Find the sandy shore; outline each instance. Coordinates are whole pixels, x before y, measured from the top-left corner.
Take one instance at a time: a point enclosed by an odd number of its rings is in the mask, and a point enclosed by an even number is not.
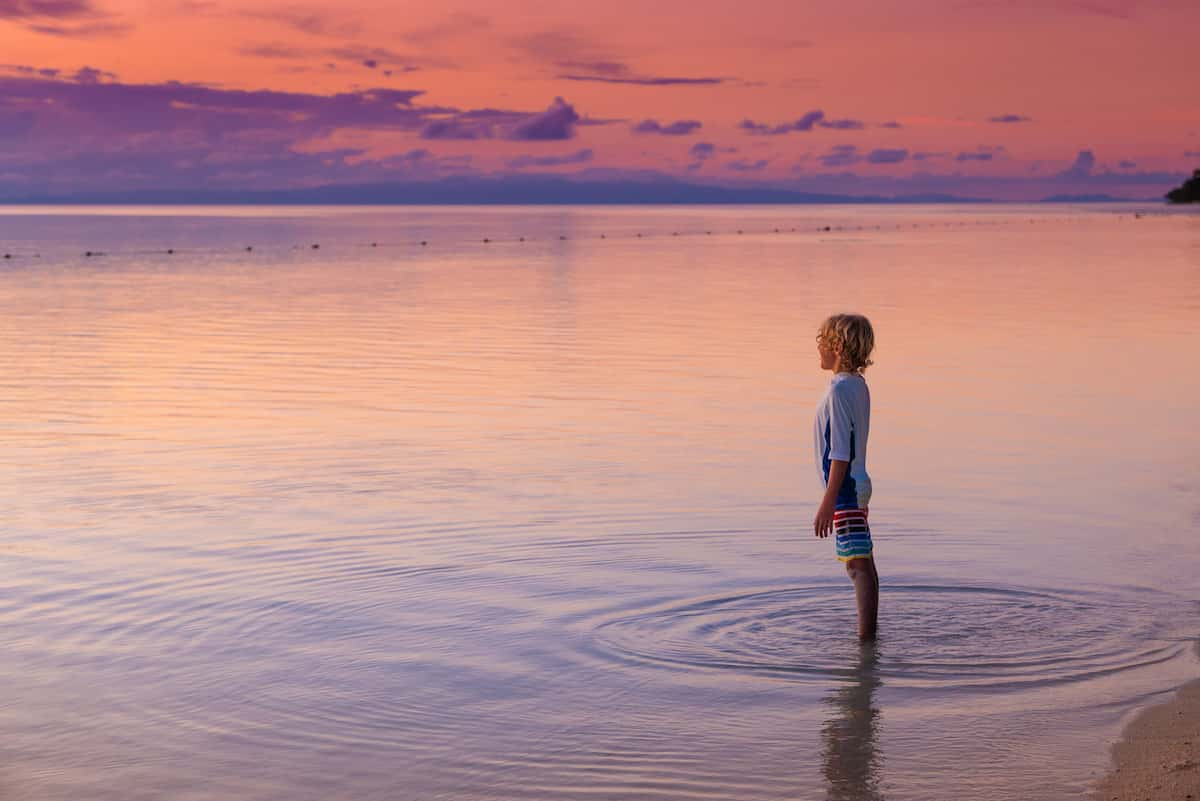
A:
[[[1097,787],[1094,797],[1098,801],[1200,801],[1200,680],[1180,689],[1172,700],[1145,710],[1132,721],[1113,751],[1115,768]]]

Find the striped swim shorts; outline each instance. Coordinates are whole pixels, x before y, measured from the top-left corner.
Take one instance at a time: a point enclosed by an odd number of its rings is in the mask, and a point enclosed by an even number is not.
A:
[[[867,510],[858,508],[836,509],[833,516],[833,529],[835,536],[836,552],[838,560],[845,562],[858,558],[871,558],[873,550],[872,542],[867,521]]]

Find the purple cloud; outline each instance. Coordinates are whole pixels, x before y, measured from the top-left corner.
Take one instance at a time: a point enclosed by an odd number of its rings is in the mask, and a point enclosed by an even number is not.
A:
[[[89,0],[0,0],[0,19],[26,19],[38,17],[46,17],[60,19],[95,15],[97,11]]]
[[[37,68],[26,65],[0,65],[0,72],[9,72],[27,76],[35,76],[39,78],[56,79],[63,81],[73,81],[77,83],[98,83],[103,80],[115,81],[118,76],[114,73],[101,70],[88,66],[81,67],[71,75],[64,75],[62,70],[55,68]],[[4,96],[0,95],[0,100]]]
[[[1065,170],[1058,174],[1058,177],[1072,179],[1077,179],[1086,178],[1090,176],[1096,163],[1096,160],[1093,152],[1089,150],[1079,151],[1072,165]]]
[[[731,79],[719,77],[668,77],[637,74],[622,62],[602,58],[598,59],[561,58],[554,60],[554,65],[564,72],[555,77],[566,80],[650,86],[673,85],[714,85],[728,82]],[[562,42],[555,42],[554,49],[562,46]]]
[[[493,134],[491,126],[484,122],[471,122],[460,119],[430,121],[420,131],[420,138],[428,140],[475,140],[491,138]]]
[[[542,167],[559,166],[589,162],[593,159],[594,153],[591,149],[583,149],[574,153],[560,156],[539,156],[523,155],[507,162],[507,166],[516,169],[528,167]]]
[[[1200,158],[1200,151],[1185,151],[1183,154],[1184,157],[1189,158]]]
[[[768,165],[769,161],[766,159],[761,159],[753,162],[743,159],[733,161],[729,162],[724,165],[726,169],[744,172],[753,172],[760,171]]]
[[[629,122],[628,118],[601,118],[582,116],[576,124],[580,126],[599,126],[612,124]]]
[[[15,20],[30,30],[43,34],[62,37],[86,37],[120,35],[132,30],[132,25],[119,22],[113,16],[100,12],[90,0],[0,0],[0,20]]]
[[[726,82],[730,79],[717,77],[680,77],[640,76],[632,75],[612,76],[597,74],[593,75],[565,73],[555,76],[559,79],[586,82],[597,82],[621,84],[649,86],[682,85],[718,85]]]
[[[1004,146],[978,146],[975,151],[968,151],[960,152],[954,159],[959,162],[978,161],[992,161],[997,156],[1005,152]]]
[[[739,126],[743,130],[751,134],[766,135],[780,135],[789,133],[794,131],[807,132],[818,126],[824,128],[838,130],[860,130],[866,126],[862,121],[851,119],[838,119],[834,120],[826,119],[824,112],[820,110],[815,110],[807,113],[797,120],[773,126],[748,119],[743,119]]]
[[[402,53],[397,52],[387,48],[376,47],[344,46],[318,51],[322,56],[329,56],[351,62],[358,63],[371,69],[375,69],[381,64],[397,67],[402,66],[406,72],[418,69],[412,63],[419,60]]]
[[[533,113],[491,109],[482,109],[460,112],[451,117],[430,118],[422,125],[420,134],[423,139],[445,139],[468,140],[499,138],[521,141],[555,141],[574,138],[576,125],[597,125],[606,124],[614,120],[588,120],[581,117],[572,106],[558,96],[546,111]]]
[[[27,65],[0,64],[0,71],[15,73],[20,75],[37,76],[51,78],[57,77],[61,74],[61,70],[54,68],[38,68]]]
[[[916,152],[911,155],[911,159],[915,161],[923,161],[944,158],[948,157],[950,154],[946,152]]]
[[[371,69],[387,67],[383,72],[388,75],[398,72],[405,73],[419,70],[418,62],[431,66],[446,67],[449,63],[435,59],[412,56],[381,47],[344,46],[312,48],[270,42],[243,45],[234,50],[241,55],[256,58],[297,61],[333,58]],[[327,63],[326,68],[335,69],[337,64]],[[306,68],[297,67],[292,71],[301,71]]]
[[[86,38],[108,36],[120,36],[133,30],[133,26],[125,23],[99,21],[74,25],[30,24],[26,27],[37,33],[67,38]]]
[[[310,50],[274,43],[262,43],[251,45],[244,45],[238,48],[236,52],[245,56],[268,59],[300,59],[308,57],[312,54]]]
[[[678,136],[687,135],[702,127],[702,123],[695,120],[680,120],[665,126],[653,119],[646,119],[639,123],[631,129],[635,133],[648,133],[672,136]]]
[[[177,188],[195,193],[218,187],[275,188],[331,183],[372,183],[387,180],[425,181],[472,171],[469,155],[439,157],[424,148],[382,157],[352,146],[333,149],[316,144],[338,131],[425,132],[428,138],[475,137],[517,138],[535,141],[568,138],[577,113],[560,98],[542,113],[503,109],[459,109],[419,105],[422,91],[372,88],[333,95],[223,89],[197,84],[124,84],[91,66],[70,78],[41,76],[49,67],[0,67],[0,174],[5,175],[0,195],[18,197]],[[582,151],[566,156],[552,156],[547,163],[517,161],[518,166],[581,163],[593,155]]]
[[[557,61],[555,65],[561,69],[583,72],[606,77],[617,78],[629,74],[630,70],[626,65],[620,62],[600,60],[592,61],[578,61],[569,60],[565,61]]]
[[[103,80],[116,80],[117,76],[113,73],[96,69],[89,66],[85,66],[77,70],[72,79],[78,83],[93,84],[99,83]]]
[[[988,117],[989,122],[994,123],[1009,124],[1013,123],[1032,122],[1032,117],[1014,114],[1005,114],[1003,115]]]
[[[806,113],[801,117],[794,121],[773,126],[748,119],[743,119],[739,126],[743,130],[750,134],[763,135],[783,135],[793,131],[808,132],[825,118],[824,112],[820,110],[815,110]]]
[[[837,120],[823,120],[818,123],[821,127],[826,128],[840,130],[861,130],[866,126],[862,121],[850,119],[839,119]]]
[[[688,151],[688,155],[693,161],[686,166],[688,170],[693,171],[702,167],[704,163],[713,157],[718,153],[736,153],[738,148],[732,147],[721,147],[709,142],[699,142],[690,147]]]
[[[1137,167],[1137,165],[1135,162],[1128,160],[1121,160],[1118,164],[1118,168],[1123,169],[1133,169]]]
[[[322,137],[340,128],[376,128],[416,132],[449,114],[468,115],[452,108],[416,107],[413,101],[425,93],[418,90],[368,89],[333,95],[312,95],[283,91],[217,89],[197,84],[121,84],[111,74],[85,66],[71,80],[0,76],[0,97],[4,97],[7,110],[33,113],[42,132],[57,146],[73,151],[89,146],[116,147],[125,138],[151,137],[163,141],[186,138],[204,141],[216,149],[228,139],[247,135],[292,141]],[[511,120],[529,119],[533,115],[511,112]]]
[[[879,127],[891,129],[900,129],[904,127],[898,122],[896,121],[887,121],[889,122],[882,123]]]
[[[823,156],[819,159],[823,166],[828,167],[839,167],[851,165],[859,161],[861,157],[858,155],[856,146],[852,145],[838,145],[831,148],[830,152]]]
[[[877,149],[870,152],[866,158],[866,162],[873,164],[891,164],[903,162],[907,159],[909,154],[907,149]]]
[[[546,111],[532,115],[518,123],[511,131],[508,138],[524,141],[549,141],[570,139],[575,135],[574,127],[580,117],[573,107],[560,97],[556,97],[553,102]]]

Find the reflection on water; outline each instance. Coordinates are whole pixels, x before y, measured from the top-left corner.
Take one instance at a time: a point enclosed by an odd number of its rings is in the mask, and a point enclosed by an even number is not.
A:
[[[1200,575],[1160,588],[1162,556],[1196,561],[1200,430],[1191,425],[1200,374],[1187,370],[1200,346],[1200,217],[1047,207],[273,209],[0,215],[0,242],[17,256],[0,271],[0,629],[0,790],[24,801],[71,799],[568,801],[600,798],[870,799],[1039,801],[1080,796],[1130,703],[1195,674],[1188,643]],[[874,547],[887,558],[879,651],[859,649],[854,594],[829,544],[804,534],[817,496],[807,442],[812,409],[829,377],[814,365],[812,327],[847,305],[872,317],[881,345],[871,372]]]
[[[823,701],[829,706],[830,716],[822,727],[823,749],[823,772],[828,785],[827,798],[831,801],[877,801],[882,798],[879,785],[884,760],[878,749],[880,711],[875,702],[875,692],[882,684],[878,671],[878,643],[863,643],[860,647],[858,657],[845,678],[840,680],[840,685]]]

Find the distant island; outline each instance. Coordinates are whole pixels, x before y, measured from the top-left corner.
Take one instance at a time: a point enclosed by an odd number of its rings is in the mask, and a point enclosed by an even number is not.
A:
[[[1200,169],[1196,169],[1193,174],[1192,178],[1188,179],[1179,187],[1172,190],[1166,194],[1167,200],[1172,203],[1196,203],[1200,202]]]

